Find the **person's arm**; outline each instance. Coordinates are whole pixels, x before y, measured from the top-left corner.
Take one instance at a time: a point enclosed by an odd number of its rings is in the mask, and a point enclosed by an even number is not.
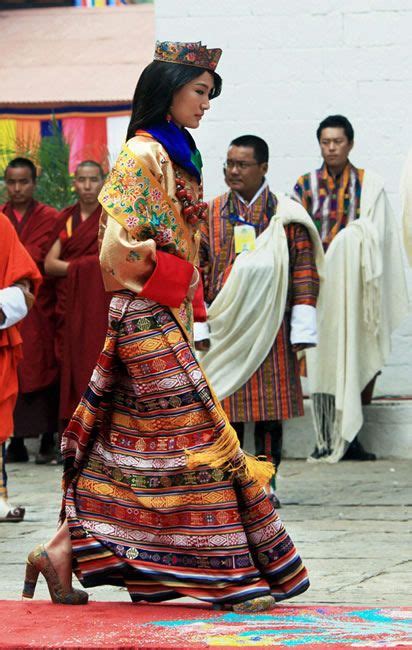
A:
[[[292,306],[290,341],[294,352],[317,345],[316,303],[319,291],[319,278],[316,265],[312,241],[306,228],[302,225],[292,224],[288,229],[292,282],[291,302]]]
[[[125,287],[139,295],[172,308],[178,308],[185,299],[192,300],[199,282],[199,272],[192,263],[184,259],[182,254],[184,247],[180,239],[179,228],[175,234],[175,216],[167,193],[174,185],[174,174],[172,165],[165,157],[164,151],[159,143],[132,138],[122,150],[99,197],[103,210],[100,225],[100,261],[106,290],[110,291]]]
[[[179,307],[186,298],[192,300],[197,288],[199,280],[199,273],[193,264],[172,254],[157,249],[154,238],[149,238],[142,241],[136,239],[110,215],[103,213],[101,221],[100,262],[102,268],[104,284],[108,292],[123,287],[131,290],[141,296],[170,307]]]
[[[70,263],[60,259],[61,251],[61,243],[60,239],[57,239],[52,246],[45,258],[44,267],[46,274],[57,277],[63,277],[67,276],[69,264]]]
[[[302,205],[311,217],[311,210],[312,204],[310,192],[305,190],[305,181],[303,176],[299,177],[299,178],[294,186],[291,197]]]
[[[199,285],[200,275],[196,267],[192,264],[172,254],[161,251],[156,248],[155,257],[155,265],[152,272],[140,291],[139,295],[164,305],[177,308],[182,304],[185,299],[192,301]]]

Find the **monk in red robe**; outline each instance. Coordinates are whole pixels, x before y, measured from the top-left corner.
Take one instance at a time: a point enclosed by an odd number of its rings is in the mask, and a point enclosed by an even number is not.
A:
[[[13,413],[19,389],[18,378],[18,365],[23,353],[20,321],[25,318],[34,301],[34,296],[37,292],[41,281],[41,275],[35,263],[19,240],[17,233],[6,216],[0,212],[0,380],[0,522],[22,521],[24,514],[24,508],[20,507],[14,508],[8,503],[7,486],[7,476],[5,468],[5,441],[12,435],[14,427],[13,420]]]
[[[57,429],[58,367],[54,353],[54,316],[52,287],[49,279],[42,283],[35,305],[20,327],[23,340],[23,358],[18,368],[19,386],[19,395],[14,415],[14,434],[7,451],[7,461],[24,462],[28,460],[28,453],[24,443],[24,438],[42,436],[36,462],[47,462],[54,457],[54,434]],[[39,270],[43,275],[44,259],[50,245],[50,238],[56,223],[58,212],[52,207],[33,200],[36,183],[36,166],[27,158],[16,158],[7,165],[5,172],[5,182],[8,195],[8,202],[0,208],[9,219],[16,230],[20,240],[36,263]]]
[[[101,207],[97,199],[104,180],[103,171],[99,164],[93,161],[84,161],[77,167],[73,184],[80,200],[76,204],[67,208],[60,213],[54,236],[54,242],[46,257],[45,264],[45,271],[56,278],[56,291],[57,295],[55,351],[61,368],[60,412],[61,427],[70,418],[88,384],[89,379],[103,345],[107,328],[108,309],[110,297],[105,291],[102,280],[98,255],[98,232]]]

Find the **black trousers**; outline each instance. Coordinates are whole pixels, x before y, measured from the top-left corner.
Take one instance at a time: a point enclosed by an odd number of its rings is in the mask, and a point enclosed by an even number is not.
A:
[[[6,442],[0,444],[0,497],[7,498],[7,483],[6,460]]]
[[[282,426],[282,422],[278,420],[272,421],[260,421],[255,423],[254,437],[255,445],[255,456],[266,456],[267,460],[273,463],[276,468],[280,466],[282,447],[282,437],[283,433]],[[232,422],[231,424],[237,433],[241,447],[243,448],[245,423],[241,422]]]

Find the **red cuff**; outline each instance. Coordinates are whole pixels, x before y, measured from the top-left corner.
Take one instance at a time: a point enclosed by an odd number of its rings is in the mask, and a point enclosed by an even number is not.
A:
[[[190,263],[172,254],[163,252],[158,250],[156,253],[156,265],[152,274],[143,287],[139,295],[143,297],[148,298],[160,304],[170,307],[179,307],[187,295],[194,270],[194,266]]]
[[[205,322],[207,319],[207,314],[205,302],[204,297],[204,290],[203,283],[201,275],[200,276],[199,284],[197,288],[192,302],[193,308],[193,313],[194,321],[199,322]]]

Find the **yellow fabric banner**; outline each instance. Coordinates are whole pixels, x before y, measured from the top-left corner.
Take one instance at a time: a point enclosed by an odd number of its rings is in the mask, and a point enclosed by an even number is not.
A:
[[[12,119],[7,119],[5,120],[0,120],[0,174],[3,175],[5,168],[10,160],[16,155],[16,120]]]

